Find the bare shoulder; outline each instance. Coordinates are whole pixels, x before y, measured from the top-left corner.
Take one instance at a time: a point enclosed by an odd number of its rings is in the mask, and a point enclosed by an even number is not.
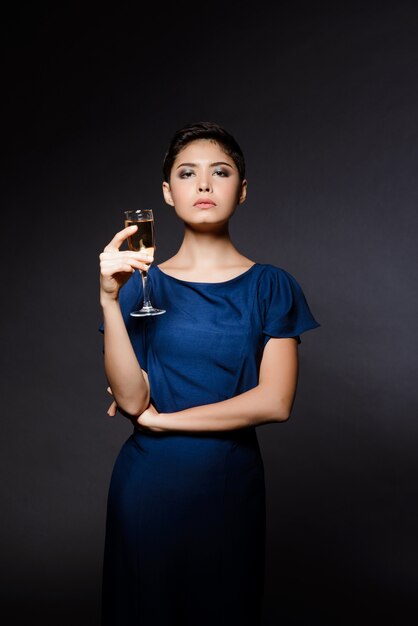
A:
[[[158,264],[158,267],[163,270],[168,270],[175,269],[176,267],[176,260],[174,256],[170,258],[163,261]]]
[[[243,255],[240,255],[239,259],[237,259],[237,260],[239,264],[243,269],[247,269],[251,267],[256,264],[256,262]]]

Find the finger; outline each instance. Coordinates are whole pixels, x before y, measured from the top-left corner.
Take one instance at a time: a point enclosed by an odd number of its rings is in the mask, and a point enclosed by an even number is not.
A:
[[[149,262],[155,260],[151,249],[147,249],[148,251],[143,250],[139,251],[123,250],[104,250],[99,256],[100,260],[103,262],[121,258],[128,259],[133,259],[141,261],[147,261]]]
[[[100,273],[103,278],[112,278],[116,275],[122,273],[134,273],[135,268],[130,265],[122,263],[101,267]]]
[[[112,402],[112,403],[109,407],[107,412],[110,417],[114,417],[116,415],[117,411],[117,406],[116,402]]]
[[[128,250],[120,251],[117,253],[123,257],[135,259],[140,261],[151,262],[154,260],[154,256],[152,250],[148,248],[147,251],[143,250],[139,251],[132,251]]]
[[[150,264],[133,260],[129,263],[121,261],[123,259],[118,259],[110,262],[102,262],[100,266],[100,272],[103,277],[113,277],[115,274],[127,272],[128,273],[133,273],[135,269],[141,270],[148,271],[150,267]]]
[[[113,396],[113,393],[110,386],[108,388],[107,386],[107,391],[109,394]]]
[[[147,271],[153,258],[145,254],[141,253],[142,259],[138,259],[138,257],[132,256],[126,256],[121,252],[101,253],[100,258],[100,271],[105,276],[111,276],[118,272],[133,271],[134,269],[138,269]]]
[[[137,230],[138,226],[136,225],[132,225],[125,228],[118,232],[114,237],[107,245],[104,249],[104,251],[117,251],[125,240],[130,236]]]

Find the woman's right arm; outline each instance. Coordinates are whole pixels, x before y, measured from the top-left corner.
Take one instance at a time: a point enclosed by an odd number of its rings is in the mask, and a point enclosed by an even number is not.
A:
[[[135,232],[136,226],[132,226],[119,231],[100,255],[100,301],[103,313],[104,329],[104,363],[105,373],[116,403],[120,409],[133,416],[138,415],[148,407],[150,399],[148,380],[146,375],[142,371],[130,340],[119,305],[119,292],[124,283],[129,279],[135,270],[148,270],[149,264],[153,259],[145,253],[119,250],[120,246],[129,236]]]

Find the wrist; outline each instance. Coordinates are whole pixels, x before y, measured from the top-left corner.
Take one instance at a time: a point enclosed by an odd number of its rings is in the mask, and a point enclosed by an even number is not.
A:
[[[102,292],[101,294],[100,292],[100,304],[103,310],[108,309],[114,309],[115,307],[119,307],[119,303],[118,294],[116,296],[108,294]]]
[[[170,414],[164,413],[159,413],[157,417],[156,415],[155,421],[155,425],[162,431],[168,431],[172,430],[172,424],[170,424]]]

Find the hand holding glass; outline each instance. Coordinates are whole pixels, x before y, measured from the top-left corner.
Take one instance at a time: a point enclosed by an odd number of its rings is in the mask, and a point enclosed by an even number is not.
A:
[[[155,248],[155,234],[153,213],[150,209],[140,210],[136,210],[124,211],[125,219],[125,227],[136,225],[138,228],[128,239],[128,246],[131,251],[139,251],[144,252],[153,256]],[[164,314],[165,310],[155,308],[151,303],[149,296],[147,271],[141,271],[143,290],[143,304],[141,309],[130,313],[131,316],[138,317]]]

